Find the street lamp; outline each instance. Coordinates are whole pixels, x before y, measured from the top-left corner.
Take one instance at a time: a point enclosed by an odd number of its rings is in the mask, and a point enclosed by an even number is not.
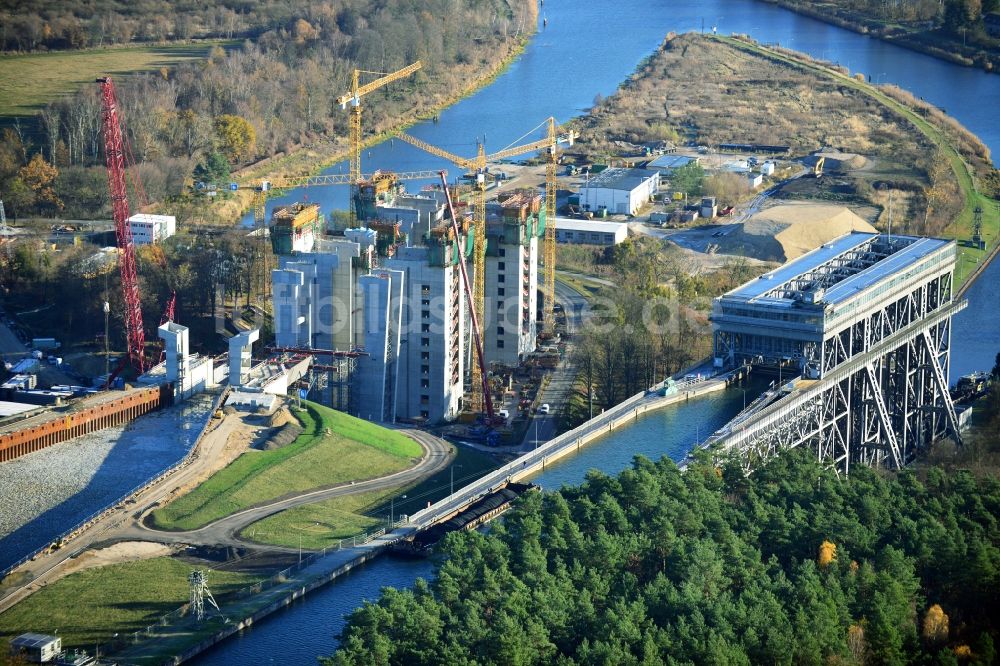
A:
[[[390,500],[390,526],[394,525],[394,496]],[[400,499],[406,499],[407,495],[404,494],[400,496]]]
[[[457,465],[453,464],[451,467],[451,477],[450,490],[450,494],[454,495],[454,470],[456,467],[460,468],[464,467],[461,465]]]

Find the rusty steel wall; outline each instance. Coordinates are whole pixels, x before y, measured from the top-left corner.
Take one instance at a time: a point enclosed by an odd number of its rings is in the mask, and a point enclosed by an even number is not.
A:
[[[126,423],[152,411],[171,405],[173,401],[172,385],[166,384],[161,386],[131,392],[118,399],[110,401],[76,412],[57,417],[40,424],[10,433],[0,434],[0,463],[10,461],[26,454],[78,436]]]

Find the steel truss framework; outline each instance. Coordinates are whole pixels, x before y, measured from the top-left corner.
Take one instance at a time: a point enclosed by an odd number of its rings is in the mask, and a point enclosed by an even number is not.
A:
[[[951,332],[951,315],[965,307],[965,303],[950,303],[950,274],[930,282],[849,328],[846,336],[836,335],[829,355],[824,354],[824,377],[811,386],[797,390],[751,414],[740,415],[706,442],[721,456],[735,455],[748,471],[785,449],[806,445],[815,451],[818,460],[833,464],[839,473],[846,476],[853,464],[900,469],[936,439],[949,434],[960,442],[958,423],[947,385]]]
[[[798,339],[788,333],[771,336],[759,333],[744,333],[718,329],[714,335],[714,357],[725,359],[731,366],[742,362],[771,363],[796,359],[802,368],[813,367],[821,377],[846,361],[866,352],[882,340],[951,302],[953,273],[949,269],[913,286],[881,307],[874,307],[845,326],[838,326],[833,333],[811,339],[821,331],[819,318],[828,316],[817,310],[814,323],[800,328]],[[794,290],[829,285],[825,280],[841,269],[853,273],[866,268],[888,253],[882,246],[868,243],[810,272],[775,288],[768,295],[787,296]]]

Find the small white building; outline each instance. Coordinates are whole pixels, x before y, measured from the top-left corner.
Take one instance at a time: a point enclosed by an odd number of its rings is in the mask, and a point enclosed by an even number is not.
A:
[[[586,185],[580,191],[580,204],[583,209],[596,212],[605,208],[609,213],[634,215],[643,204],[649,202],[659,191],[659,171],[647,169],[609,168],[587,181]]]
[[[572,219],[556,217],[555,221],[557,242],[596,245],[616,245],[626,240],[628,233],[628,223]]]
[[[767,160],[761,165],[760,170],[762,174],[766,176],[770,176],[774,173],[776,166],[774,162],[770,160]]]
[[[176,233],[176,216],[147,214],[135,214],[130,217],[128,221],[135,245],[148,245],[160,242]]]
[[[9,651],[11,656],[22,656],[30,663],[46,663],[54,661],[62,651],[61,637],[32,633],[25,633],[10,640]]]
[[[752,172],[747,175],[749,185],[751,189],[755,189],[759,187],[763,184],[763,175],[760,173]]]

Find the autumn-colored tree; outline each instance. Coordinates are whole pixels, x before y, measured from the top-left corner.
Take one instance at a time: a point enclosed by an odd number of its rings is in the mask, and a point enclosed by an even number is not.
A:
[[[57,168],[45,161],[41,154],[36,154],[31,159],[28,164],[19,170],[18,177],[34,194],[36,205],[42,208],[49,208],[55,210],[61,210],[63,206],[62,202],[56,195],[52,187],[53,183],[58,176],[59,172]]]
[[[960,660],[971,660],[974,655],[969,645],[962,644],[964,645],[955,646],[954,651],[955,656]]]
[[[214,127],[221,152],[226,155],[229,160],[235,162],[239,161],[250,156],[256,143],[256,132],[254,128],[247,120],[240,116],[229,114],[224,114],[215,118]]]
[[[949,631],[949,618],[939,604],[934,604],[928,610],[924,619],[922,633],[924,639],[930,643],[939,644],[947,640]]]
[[[319,36],[319,31],[315,28],[306,20],[300,18],[295,21],[293,28],[293,32],[296,43],[300,44],[317,39]]]
[[[818,562],[820,567],[824,568],[830,565],[836,558],[836,545],[830,541],[824,540],[819,549]]]
[[[847,641],[848,647],[855,661],[860,664],[864,662],[866,651],[866,645],[863,627],[857,624],[852,624],[848,630],[848,637]]]

